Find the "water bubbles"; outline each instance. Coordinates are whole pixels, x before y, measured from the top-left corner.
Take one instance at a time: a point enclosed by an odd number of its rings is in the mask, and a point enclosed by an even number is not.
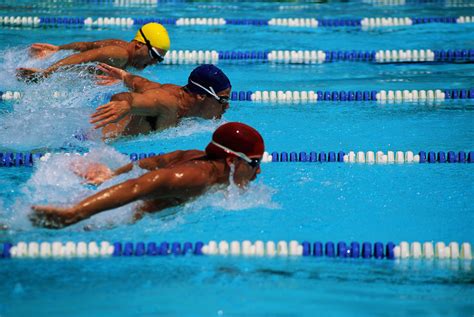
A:
[[[85,165],[92,162],[105,164],[114,169],[129,162],[128,158],[110,147],[103,145],[92,149],[86,157],[78,155],[69,155],[65,153],[52,154],[50,158],[46,161],[38,163],[30,179],[24,184],[20,190],[22,194],[6,213],[6,225],[15,230],[31,228],[27,217],[31,211],[31,205],[40,204],[45,204],[57,206],[69,206],[99,191],[129,179],[142,175],[146,171],[135,167],[132,171],[109,180],[97,187],[84,184],[84,180],[73,172],[71,166],[75,164]],[[130,223],[134,214],[137,203],[124,206],[95,216],[67,230],[90,230],[113,227],[119,224]]]
[[[13,111],[3,114],[0,118],[1,132],[3,136],[0,146],[18,151],[42,148],[83,147],[87,145],[82,140],[87,139],[91,142],[100,142],[100,134],[92,130],[89,121],[89,117],[97,103],[97,97],[106,93],[103,87],[95,85],[90,75],[70,71],[56,73],[39,84],[33,84],[24,87],[24,97],[18,102],[13,105]],[[82,88],[77,89],[78,84]]]

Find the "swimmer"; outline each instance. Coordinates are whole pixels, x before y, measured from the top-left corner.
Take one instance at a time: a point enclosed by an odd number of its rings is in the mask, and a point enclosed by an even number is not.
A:
[[[90,122],[95,125],[95,129],[102,128],[103,139],[115,138],[119,136],[130,136],[158,131],[174,126],[184,117],[198,117],[206,119],[220,119],[223,114],[229,107],[229,101],[231,89],[231,84],[227,76],[218,68],[211,64],[200,65],[193,70],[189,76],[187,85],[183,86],[156,83],[139,76],[133,75],[125,71],[101,63],[98,68],[108,75],[100,76],[102,82],[108,83],[120,78],[131,91],[113,95],[110,102],[98,107],[92,116]]]
[[[93,216],[104,211],[120,207],[139,200],[140,204],[135,211],[135,219],[140,219],[144,213],[157,212],[170,207],[180,205],[203,194],[211,187],[217,185],[229,185],[230,179],[240,187],[244,187],[260,173],[260,164],[264,151],[264,141],[259,132],[244,123],[232,122],[221,126],[213,133],[211,142],[207,146],[205,151],[195,150],[177,151],[162,155],[143,159],[137,162],[138,166],[149,171],[140,177],[128,180],[103,190],[85,199],[71,207],[32,206],[34,213],[29,217],[34,225],[57,229],[68,226]],[[131,171],[134,166],[130,163],[114,171],[103,165],[95,164],[86,167],[81,174],[87,181],[98,184],[115,176]]]
[[[44,58],[60,50],[73,50],[78,52],[60,60],[44,70],[29,68],[21,68],[17,69],[17,78],[29,81],[37,81],[42,78],[47,77],[62,67],[70,65],[74,65],[92,62],[100,62],[123,69],[130,66],[140,70],[146,67],[163,61],[166,54],[170,47],[170,40],[167,31],[161,24],[155,23],[148,23],[140,28],[132,41],[128,42],[122,40],[114,39],[103,40],[91,42],[76,42],[58,46],[50,44],[38,43],[33,44],[30,49],[30,55],[37,58]]]

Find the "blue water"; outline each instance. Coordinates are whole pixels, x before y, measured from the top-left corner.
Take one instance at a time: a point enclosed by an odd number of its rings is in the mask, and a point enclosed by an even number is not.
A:
[[[163,215],[148,215],[136,224],[131,222],[132,206],[125,206],[59,231],[33,228],[27,218],[31,203],[70,204],[97,190],[86,186],[68,168],[74,158],[59,154],[34,168],[0,169],[0,220],[11,229],[0,232],[0,241],[192,241],[224,240],[395,241],[474,241],[473,164],[388,165],[383,166],[305,163],[264,164],[257,181],[243,194],[232,188],[212,192],[184,206],[171,209]],[[0,316],[90,316],[94,315],[121,316],[315,316],[365,316],[471,316],[474,312],[472,263],[460,261],[378,261],[346,260],[163,257],[153,258],[94,260],[0,260]],[[100,94],[124,91],[124,86],[99,87],[89,74],[60,73],[35,86],[13,80],[17,66],[43,67],[67,54],[62,52],[45,61],[29,60],[26,47],[33,42],[61,43],[109,38],[132,39],[136,29],[37,28],[33,29],[2,27],[0,31],[0,90],[22,90],[26,96],[16,103],[0,103],[0,151],[70,151],[79,149],[92,151],[92,158],[117,168],[128,160],[121,152],[164,152],[180,149],[203,149],[216,127],[225,122],[242,121],[255,127],[264,135],[267,151],[409,151],[468,151],[474,149],[474,102],[457,100],[431,104],[324,103],[292,105],[234,102],[221,121],[191,119],[163,132],[102,144],[96,136],[84,143],[72,136],[78,131],[90,131],[88,116],[104,101]],[[474,25],[428,24],[363,31],[357,28],[278,28],[243,26],[191,27],[168,27],[174,49],[258,50],[277,49],[371,50],[388,49],[472,49]],[[111,2],[91,2],[61,3],[45,1],[17,1],[2,5],[0,15],[72,16],[273,18],[278,17],[357,18],[369,16],[447,16],[474,15],[468,1],[434,1],[420,4],[409,0],[406,6],[379,6],[361,2],[298,3],[210,2],[120,6]],[[218,64],[229,76],[235,90],[354,90],[474,88],[474,64],[439,64],[379,65],[346,62],[315,65],[277,65],[233,61]],[[137,73],[158,82],[184,84],[193,65],[157,65]],[[104,188],[126,179],[124,175],[99,187]],[[63,97],[51,98],[52,91],[64,93]],[[136,168],[130,175],[137,176],[144,172]]]

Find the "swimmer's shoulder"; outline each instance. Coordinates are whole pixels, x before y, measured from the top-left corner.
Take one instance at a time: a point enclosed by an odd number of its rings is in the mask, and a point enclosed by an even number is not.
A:
[[[174,84],[163,84],[156,82],[151,82],[145,91],[148,93],[166,94],[175,96],[179,96],[181,88],[182,87]]]
[[[185,163],[187,162],[201,159],[205,157],[205,152],[200,150],[178,150],[163,155],[162,157],[165,159],[169,160],[169,161],[172,165],[176,164]]]
[[[99,47],[112,46],[116,46],[125,48],[129,43],[129,42],[123,40],[117,39],[104,39],[106,40],[101,40],[93,42]]]

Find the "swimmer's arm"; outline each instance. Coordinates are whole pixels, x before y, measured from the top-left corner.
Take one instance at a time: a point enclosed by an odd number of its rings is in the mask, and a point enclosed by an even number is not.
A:
[[[70,225],[104,211],[120,207],[140,199],[150,198],[155,199],[178,198],[186,199],[198,195],[215,182],[209,175],[210,171],[204,168],[188,167],[182,167],[171,169],[163,169],[149,172],[138,178],[126,181],[109,188],[101,191],[85,199],[73,207],[67,208],[44,206],[32,206],[40,217],[50,218],[64,226]]]
[[[163,89],[151,89],[153,90],[148,90],[142,93],[131,93],[130,95],[131,101],[130,105],[131,109],[131,114],[141,116],[156,116],[160,115],[165,116],[172,115],[172,111],[176,111],[178,101],[175,96],[172,95],[167,91]]]
[[[151,171],[161,168],[166,167],[171,161],[176,159],[182,156],[185,151],[176,151],[160,155],[157,155],[143,159],[137,161],[138,166],[143,169]],[[133,163],[129,163],[111,172],[114,177],[122,174],[127,173],[133,169]]]
[[[61,45],[58,46],[59,50],[71,50],[83,52],[89,50],[93,49],[98,47],[99,46],[95,43],[97,42],[74,42],[72,43]]]
[[[104,63],[100,63],[96,68],[105,74],[97,76],[101,79],[107,80],[111,80],[113,81],[117,79],[121,81],[133,92],[140,93],[150,89],[157,88],[161,87],[161,84],[151,81],[143,77],[136,75],[130,73],[123,69],[117,68]]]
[[[139,116],[160,116],[177,120],[178,100],[166,90],[160,89],[153,89],[140,94],[141,93],[120,93],[112,96],[111,101],[108,103],[98,107],[91,117],[90,123],[94,124],[95,129],[103,128],[106,125],[117,122],[129,114]]]
[[[111,39],[113,40],[106,40],[87,42],[75,42],[58,46],[59,51],[60,50],[72,50],[82,52],[86,51],[103,47],[108,45],[112,45],[116,44],[121,41],[119,40],[115,40]]]
[[[125,67],[128,61],[128,53],[125,49],[118,47],[112,46],[104,47],[83,52],[71,55],[57,62],[44,70],[42,75],[46,77],[57,70],[59,68],[64,66],[73,65],[90,62],[102,62],[114,66],[121,68]]]
[[[111,97],[111,102],[122,101],[127,103],[128,111],[131,114],[141,116],[157,116],[165,113],[169,108],[167,104],[173,104],[173,97],[167,92],[163,90],[149,90],[143,93],[129,93],[125,92],[116,94]]]
[[[161,84],[149,80],[143,77],[126,72],[122,78],[123,81],[126,86],[133,92],[140,93],[150,89],[157,88],[161,87]]]

